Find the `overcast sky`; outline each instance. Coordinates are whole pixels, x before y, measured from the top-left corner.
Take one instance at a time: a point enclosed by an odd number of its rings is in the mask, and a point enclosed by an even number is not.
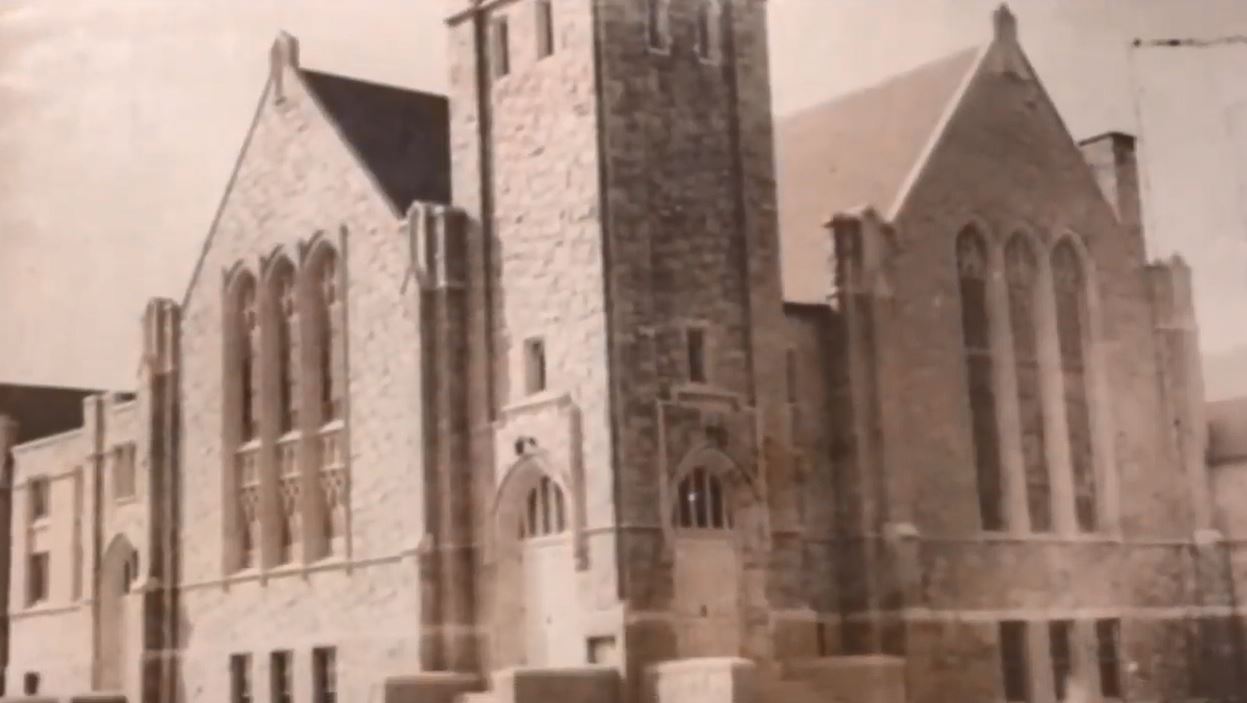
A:
[[[299,36],[306,66],[426,90],[444,89],[443,0],[0,0],[0,380],[108,387],[132,387],[138,359],[139,315],[148,296],[180,298],[252,114],[266,72],[267,48],[279,28]],[[1247,160],[1247,47],[1128,50],[1132,38],[1215,37],[1247,32],[1247,3],[1236,0],[1016,0],[1021,40],[1077,138],[1113,129],[1141,133],[1146,142],[1149,235],[1155,257],[1179,248],[1196,267],[1205,348],[1216,354],[1247,346],[1247,209],[1247,174],[1237,166]],[[775,108],[781,113],[879,80],[893,73],[988,39],[995,0],[770,0]]]

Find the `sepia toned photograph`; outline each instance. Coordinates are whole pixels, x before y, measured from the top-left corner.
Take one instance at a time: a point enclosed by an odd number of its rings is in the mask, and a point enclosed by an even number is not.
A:
[[[0,0],[0,703],[1247,703],[1247,0]]]

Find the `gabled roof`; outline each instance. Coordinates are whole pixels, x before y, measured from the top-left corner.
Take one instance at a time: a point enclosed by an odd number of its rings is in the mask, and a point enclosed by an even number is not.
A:
[[[777,199],[782,246],[785,298],[791,301],[822,302],[827,290],[826,256],[831,253],[825,224],[833,214],[869,205],[890,219],[978,66],[985,49],[969,48],[926,64],[872,86],[800,111],[776,121],[776,155]]]
[[[449,139],[449,104],[444,96],[404,89],[301,68],[300,73],[308,87],[358,155],[397,212],[404,213],[414,201],[449,203],[451,199],[451,181]]]

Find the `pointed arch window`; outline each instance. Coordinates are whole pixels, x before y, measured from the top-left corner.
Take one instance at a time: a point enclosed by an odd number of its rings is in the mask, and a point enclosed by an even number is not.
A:
[[[544,476],[527,494],[519,531],[521,539],[530,539],[563,533],[567,527],[564,495],[560,486],[548,477]]]
[[[672,524],[678,528],[691,529],[709,529],[726,530],[732,528],[732,511],[720,477],[702,467],[696,467],[678,485],[676,503],[673,507]]]
[[[272,289],[274,296],[274,331],[275,363],[278,388],[277,409],[278,428],[281,435],[297,430],[299,423],[299,370],[298,357],[299,335],[299,311],[293,266],[286,260],[281,260],[275,269]]]
[[[238,363],[238,381],[240,388],[239,438],[243,443],[256,439],[259,434],[259,395],[257,391],[259,384],[259,321],[255,280],[249,273],[243,273],[237,282],[235,319],[237,323],[235,340]]]
[[[1054,248],[1052,256],[1053,285],[1067,432],[1074,487],[1075,513],[1079,529],[1088,533],[1097,529],[1096,503],[1096,483],[1092,445],[1086,358],[1088,319],[1085,270],[1078,253],[1069,241],[1063,241]]]
[[[313,527],[323,540],[325,555],[342,555],[345,551],[347,477],[344,447],[345,438],[344,425],[346,386],[344,356],[344,306],[341,282],[340,260],[335,250],[327,244],[322,244],[310,259],[307,274],[309,278],[308,317],[313,375],[309,382],[314,384],[316,404],[311,410],[319,427],[318,439],[319,467],[316,484],[320,494],[313,502]]]
[[[343,334],[342,323],[342,307],[339,285],[338,259],[334,251],[326,247],[320,254],[315,264],[315,288],[312,302],[316,343],[316,367],[320,390],[320,405],[321,425],[342,419],[344,402],[344,387],[342,366]]]
[[[260,535],[260,504],[259,447],[261,406],[260,319],[256,281],[250,272],[243,270],[234,280],[225,337],[231,358],[226,361],[228,390],[225,397],[230,398],[229,416],[235,420],[228,435],[234,440],[233,460],[229,467],[229,497],[232,501],[232,520],[228,534],[232,535],[230,563],[238,570],[257,566]]]
[[[988,259],[986,242],[976,229],[967,226],[958,236],[956,246],[964,349],[971,416],[971,425],[981,525],[986,530],[996,531],[1004,528],[1000,447],[997,420],[991,326],[988,292]]]
[[[1029,524],[1032,531],[1045,532],[1052,530],[1052,492],[1044,422],[1041,367],[1039,358],[1037,300],[1038,265],[1034,250],[1022,234],[1013,235],[1005,249],[1005,268],[1015,371],[1020,440]]]

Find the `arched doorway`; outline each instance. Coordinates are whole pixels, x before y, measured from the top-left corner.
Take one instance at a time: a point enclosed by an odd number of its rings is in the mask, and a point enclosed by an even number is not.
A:
[[[731,474],[720,464],[731,462],[716,453],[696,456],[676,478],[670,509],[670,520],[674,558],[673,614],[678,622],[679,652],[681,656],[739,656],[742,644],[742,565],[737,529],[740,510],[737,504],[738,493]]]
[[[562,488],[548,477],[543,477],[526,495],[524,514],[519,526],[524,578],[526,660],[533,666],[566,665],[581,663],[579,629],[577,625],[577,598],[571,534],[566,517],[566,502]]]
[[[138,555],[128,540],[121,534],[114,538],[105,552],[100,567],[99,597],[97,601],[98,623],[98,661],[97,690],[108,691],[120,691],[124,689],[124,673],[128,655],[126,632],[126,597],[138,574]]]
[[[496,547],[498,553],[496,577],[493,584],[495,595],[494,628],[496,668],[516,665],[539,666],[564,666],[584,663],[585,657],[574,556],[572,508],[568,490],[534,460],[530,459],[513,468],[498,495]]]

